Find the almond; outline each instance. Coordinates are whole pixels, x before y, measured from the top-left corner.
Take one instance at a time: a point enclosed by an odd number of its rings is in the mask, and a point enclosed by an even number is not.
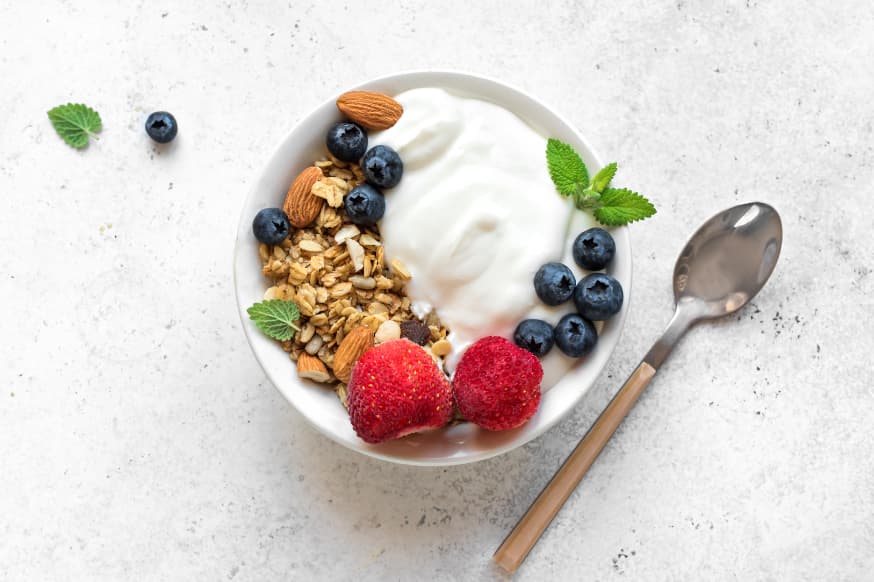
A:
[[[392,127],[399,119],[403,112],[402,106],[389,96],[380,93],[365,91],[354,91],[345,93],[338,98],[336,103],[339,110],[352,121],[370,130],[383,130]]]
[[[325,383],[330,382],[330,376],[325,365],[320,359],[303,351],[298,357],[297,366],[298,376],[305,379],[309,379],[316,382]]]
[[[350,379],[353,366],[364,353],[374,345],[374,333],[368,326],[357,326],[350,330],[338,347],[334,357],[333,367],[335,376],[343,382],[348,383]]]
[[[295,228],[304,228],[311,224],[319,215],[325,200],[314,195],[311,191],[314,184],[324,176],[321,169],[312,165],[299,174],[290,187],[287,193],[283,207],[283,211],[287,214],[290,222]]]

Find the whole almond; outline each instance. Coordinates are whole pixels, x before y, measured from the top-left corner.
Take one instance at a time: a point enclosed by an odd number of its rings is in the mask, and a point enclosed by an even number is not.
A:
[[[333,365],[334,375],[344,383],[348,383],[350,378],[353,366],[364,353],[374,345],[374,333],[368,326],[356,326],[345,337],[339,345],[334,357]]]
[[[330,376],[325,365],[320,359],[305,352],[303,352],[298,356],[297,367],[298,376],[305,379],[309,379],[316,382],[325,383],[330,381]]]
[[[391,97],[380,93],[365,91],[354,91],[345,93],[338,98],[336,103],[339,110],[352,121],[370,130],[381,130],[390,128],[399,120],[403,112],[403,107]]]
[[[283,211],[287,214],[290,223],[297,228],[303,228],[311,224],[318,216],[324,204],[324,199],[315,196],[311,191],[314,184],[323,177],[322,169],[312,166],[307,168],[299,174],[290,187],[287,193],[283,207]]]

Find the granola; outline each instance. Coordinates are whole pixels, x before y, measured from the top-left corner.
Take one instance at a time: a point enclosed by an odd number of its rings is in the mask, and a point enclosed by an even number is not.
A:
[[[326,201],[313,225],[297,230],[279,245],[272,246],[261,243],[258,248],[263,272],[273,283],[264,294],[264,299],[282,299],[295,301],[301,311],[300,330],[292,340],[282,342],[283,348],[295,362],[305,353],[318,358],[327,368],[327,376],[317,376],[333,386],[345,407],[345,387],[333,372],[334,358],[339,344],[354,327],[361,325],[369,327],[380,342],[400,337],[400,323],[416,320],[404,287],[412,276],[404,264],[395,258],[387,265],[378,227],[363,227],[350,223],[343,208],[343,197],[364,180],[363,172],[357,164],[342,161],[330,156],[313,164],[324,174],[312,187],[312,194]],[[422,324],[430,330],[425,348],[435,356],[444,356],[448,351],[447,329],[432,312]]]

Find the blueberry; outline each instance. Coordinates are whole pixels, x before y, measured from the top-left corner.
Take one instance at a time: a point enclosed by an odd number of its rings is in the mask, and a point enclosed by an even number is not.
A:
[[[155,141],[159,143],[167,143],[171,141],[176,137],[178,130],[178,126],[175,117],[170,113],[163,111],[158,111],[150,114],[146,120],[145,127],[147,134]]]
[[[614,240],[608,232],[600,228],[591,228],[578,235],[573,244],[572,249],[573,258],[580,267],[588,270],[597,271],[606,267],[613,259],[616,249]]]
[[[571,298],[576,282],[573,272],[566,266],[557,262],[549,262],[540,267],[536,273],[534,279],[535,292],[545,304],[553,306],[561,304]]]
[[[574,291],[573,297],[575,305],[579,314],[588,319],[597,321],[607,319],[618,312],[621,308],[623,303],[623,291],[619,282],[611,276],[601,273],[594,273],[587,276],[578,283]]]
[[[527,350],[540,358],[550,351],[554,343],[554,332],[552,326],[546,322],[538,319],[525,319],[516,328],[514,332],[514,342],[520,347]]]
[[[377,145],[366,152],[361,162],[361,166],[367,181],[377,187],[385,189],[395,187],[401,179],[403,172],[403,162],[395,150],[383,145]]]
[[[277,245],[287,238],[290,232],[290,223],[286,214],[282,209],[276,208],[266,208],[259,211],[254,218],[252,227],[254,235],[258,241],[270,245]]]
[[[597,343],[598,337],[593,323],[577,314],[568,314],[561,319],[555,328],[555,343],[562,352],[571,357],[580,357],[590,353]]]
[[[377,221],[381,219],[385,211],[385,200],[383,195],[379,190],[368,184],[362,184],[352,189],[350,193],[344,198],[344,203],[346,212],[350,220],[355,224],[365,226],[370,226],[375,225]]]
[[[341,122],[332,126],[327,134],[326,143],[328,150],[338,159],[349,162],[357,162],[365,153],[367,149],[368,138],[365,130],[356,124],[349,122]]]

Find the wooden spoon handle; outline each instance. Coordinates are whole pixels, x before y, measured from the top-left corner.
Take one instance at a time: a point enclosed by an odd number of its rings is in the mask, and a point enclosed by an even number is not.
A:
[[[493,559],[500,566],[509,572],[515,572],[588,470],[656,373],[656,368],[645,362],[641,362],[564,463],[494,554]]]

